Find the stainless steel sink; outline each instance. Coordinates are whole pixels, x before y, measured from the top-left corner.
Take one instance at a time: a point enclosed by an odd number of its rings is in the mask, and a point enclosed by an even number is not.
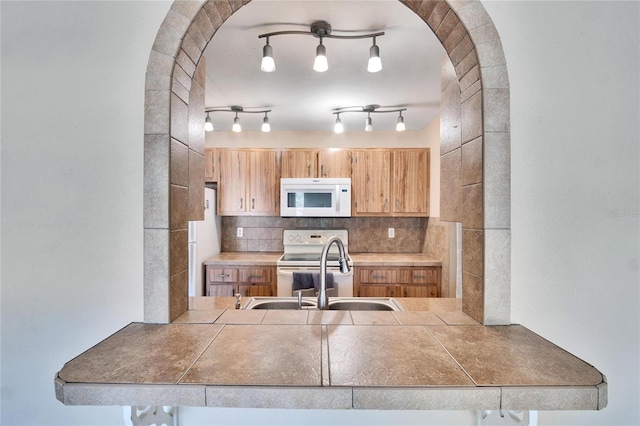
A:
[[[392,298],[370,298],[348,297],[336,297],[329,299],[329,310],[349,310],[372,311],[402,311],[401,306]],[[298,300],[294,297],[253,297],[249,301],[244,309],[251,310],[255,309],[290,310],[294,310],[298,309]],[[316,310],[316,304],[315,298],[302,298],[302,309],[309,310]]]
[[[288,299],[282,298],[277,298],[273,300],[267,300],[254,298],[253,300],[249,302],[245,309],[276,309],[293,310],[298,309],[298,303],[297,298],[292,298]],[[303,300],[301,305],[303,309],[315,308],[316,304],[308,300]]]

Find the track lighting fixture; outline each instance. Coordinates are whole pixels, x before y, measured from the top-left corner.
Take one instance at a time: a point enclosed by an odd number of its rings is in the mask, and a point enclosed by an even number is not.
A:
[[[316,21],[311,24],[310,31],[282,31],[260,34],[257,38],[266,38],[266,43],[263,49],[263,56],[261,66],[261,70],[265,72],[273,72],[276,68],[273,56],[273,49],[269,43],[269,38],[274,36],[295,34],[300,35],[310,35],[319,38],[319,43],[316,49],[316,54],[313,69],[318,72],[324,72],[328,70],[328,63],[326,55],[326,48],[323,43],[323,39],[327,38],[336,39],[354,39],[373,38],[373,44],[370,49],[367,71],[372,72],[379,72],[382,68],[382,63],[380,57],[380,50],[376,42],[376,37],[384,35],[384,32],[380,32],[357,35],[337,35],[331,34],[331,28],[330,24],[324,21]]]
[[[246,110],[241,106],[234,105],[229,107],[214,107],[205,109],[207,116],[205,120],[205,131],[213,131],[214,127],[209,114],[213,112],[230,112],[235,113],[232,128],[232,132],[241,132],[242,128],[240,122],[239,114],[244,113],[254,114],[257,113],[264,114],[261,130],[264,132],[270,132],[271,128],[269,122],[268,114],[272,109],[250,110]]]
[[[369,132],[373,131],[371,114],[376,113],[393,113],[398,112],[399,114],[397,121],[396,128],[397,131],[404,131],[405,129],[404,119],[402,115],[402,111],[406,111],[408,109],[404,107],[382,107],[379,105],[372,104],[360,107],[356,106],[336,108],[331,112],[337,116],[334,129],[335,133],[341,133],[345,130],[339,117],[341,113],[367,113],[367,117],[365,123],[365,131]]]

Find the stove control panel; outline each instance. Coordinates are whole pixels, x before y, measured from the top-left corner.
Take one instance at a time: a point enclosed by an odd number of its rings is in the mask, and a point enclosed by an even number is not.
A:
[[[283,239],[283,244],[286,246],[295,246],[299,245],[308,246],[323,246],[330,237],[335,236],[339,237],[345,245],[348,245],[348,230],[284,230]]]

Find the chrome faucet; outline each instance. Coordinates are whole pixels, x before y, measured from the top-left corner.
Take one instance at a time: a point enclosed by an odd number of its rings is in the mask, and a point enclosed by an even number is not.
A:
[[[333,242],[337,244],[339,252],[339,258],[340,272],[344,274],[348,273],[351,270],[346,259],[346,255],[343,243],[340,238],[336,236],[331,236],[326,242],[321,253],[320,264],[320,285],[319,287],[317,307],[320,310],[324,310],[328,309],[329,302],[326,289],[326,280],[327,258],[329,249]]]

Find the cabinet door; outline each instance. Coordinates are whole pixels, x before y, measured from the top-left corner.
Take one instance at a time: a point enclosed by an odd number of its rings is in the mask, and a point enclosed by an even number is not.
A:
[[[388,285],[366,284],[359,285],[358,294],[359,297],[393,297],[395,285]]]
[[[248,156],[246,151],[226,150],[220,150],[220,171],[218,191],[218,215],[243,215],[247,209],[246,197],[248,176],[247,160]]]
[[[391,185],[390,181],[391,151],[387,150],[364,150],[360,151],[355,151],[353,155],[353,164],[352,187],[354,203],[353,210],[355,215],[364,215],[371,214],[375,215],[388,214],[391,210],[390,205]]]
[[[247,201],[247,211],[254,215],[279,216],[279,202],[280,174],[279,151],[273,150],[257,150],[255,151],[249,151],[249,194]]]
[[[216,148],[205,148],[205,182],[218,182],[219,178],[219,150]]]
[[[438,297],[438,291],[437,286],[429,285],[402,285],[400,291],[401,294],[397,294],[397,297]]]
[[[327,150],[318,152],[319,177],[326,178],[351,178],[352,174],[351,170],[352,166],[351,161],[351,152],[346,150]]]
[[[208,287],[208,296],[217,297],[223,297],[234,296],[235,290],[235,284],[210,284]]]
[[[310,178],[317,177],[317,166],[318,150],[283,150],[281,153],[281,160],[282,164],[281,169],[281,178]]]
[[[266,285],[256,284],[240,284],[238,287],[238,291],[241,295],[246,296],[254,297],[255,296],[274,296],[273,286],[270,284]]]
[[[416,149],[414,150],[399,150],[394,152],[393,157],[394,170],[393,189],[394,198],[393,207],[393,213],[409,213],[413,216],[428,216],[429,186],[429,151],[426,149]]]

